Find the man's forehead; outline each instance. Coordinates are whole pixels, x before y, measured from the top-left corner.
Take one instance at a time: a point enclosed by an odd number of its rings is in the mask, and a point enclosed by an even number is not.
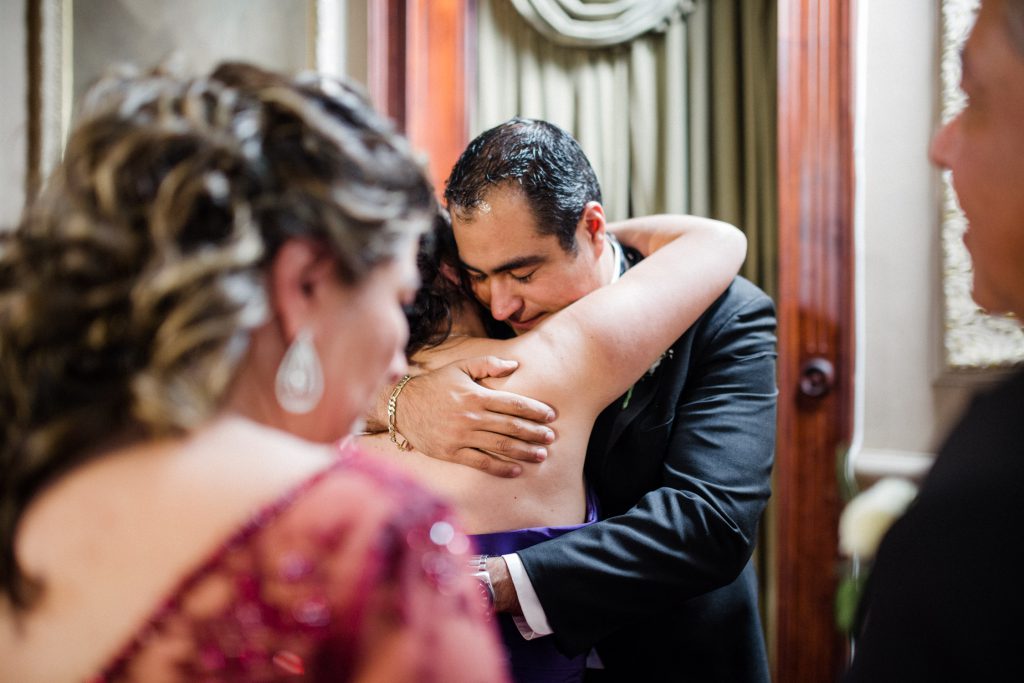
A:
[[[459,259],[464,267],[484,273],[493,274],[548,262],[556,250],[560,250],[556,236],[538,233],[532,226],[504,226],[508,230],[501,230],[497,227],[470,223],[461,227],[455,227]],[[459,231],[464,231],[460,240]]]
[[[473,211],[474,214],[486,215],[491,213],[493,209],[489,201],[487,201],[487,195],[484,196],[474,208]]]
[[[489,218],[497,218],[504,221],[513,220],[519,220],[534,221],[534,216],[529,200],[521,187],[517,184],[506,182],[486,188],[472,204],[451,206],[450,214],[453,224],[471,224],[480,221],[486,222]]]
[[[557,235],[540,230],[536,213],[527,194],[518,183],[509,181],[490,187],[470,209],[456,207],[451,213],[452,225],[459,257],[464,267],[481,273],[494,274],[556,260],[565,253]]]

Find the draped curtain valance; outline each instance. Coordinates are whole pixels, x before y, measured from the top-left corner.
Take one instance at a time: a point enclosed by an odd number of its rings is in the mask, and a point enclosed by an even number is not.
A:
[[[674,17],[687,14],[694,9],[693,0],[512,0],[512,4],[520,15],[544,36],[555,44],[577,47],[605,47],[625,43],[651,31],[665,30]]]

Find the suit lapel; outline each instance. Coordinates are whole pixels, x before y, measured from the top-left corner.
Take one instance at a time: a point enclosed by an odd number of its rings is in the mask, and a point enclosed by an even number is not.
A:
[[[648,407],[654,398],[658,381],[656,376],[645,376],[633,385],[632,392],[624,395],[614,404],[609,409],[618,411],[612,419],[612,424],[604,447],[606,453],[620,437],[627,426],[640,416]]]
[[[604,454],[608,453],[613,444],[618,440],[627,426],[643,413],[653,399],[657,382],[657,377],[645,374],[630,389],[605,411],[604,417],[613,421],[603,446]],[[642,259],[642,255],[636,250],[624,245],[620,245],[620,272],[623,273]]]

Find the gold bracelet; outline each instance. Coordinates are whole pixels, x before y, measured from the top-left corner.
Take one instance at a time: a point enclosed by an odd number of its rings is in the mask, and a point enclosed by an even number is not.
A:
[[[411,376],[407,374],[398,382],[391,394],[387,406],[387,414],[388,432],[390,440],[402,451],[410,451],[413,447],[406,439],[399,434],[396,428],[397,404],[397,399],[402,390],[411,378]]]

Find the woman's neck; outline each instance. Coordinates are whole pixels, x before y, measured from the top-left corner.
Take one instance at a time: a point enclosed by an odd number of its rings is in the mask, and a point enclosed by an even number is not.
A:
[[[482,320],[475,307],[472,302],[467,301],[462,303],[457,307],[453,307],[452,312],[452,324],[449,337],[487,337],[486,331]]]

